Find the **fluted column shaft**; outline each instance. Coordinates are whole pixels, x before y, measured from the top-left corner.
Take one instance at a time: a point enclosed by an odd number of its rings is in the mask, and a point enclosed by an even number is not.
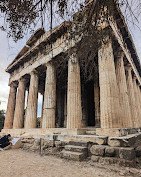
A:
[[[20,81],[19,79],[18,93],[16,101],[15,113],[14,116],[13,129],[16,129],[23,128],[24,111],[25,101],[25,95],[26,81],[25,79],[21,79]]]
[[[49,63],[47,64],[46,77],[45,89],[44,100],[43,117],[42,128],[55,128],[55,119],[56,103],[56,73],[54,65],[51,63]]]
[[[36,72],[31,72],[30,85],[29,90],[28,101],[26,114],[25,127],[25,128],[29,129],[27,128],[36,128],[37,126],[37,112],[38,96],[38,76]]]
[[[17,87],[13,84],[11,84],[10,89],[9,97],[8,102],[6,114],[4,126],[4,129],[12,129],[13,127],[14,112],[15,111],[16,97]]]
[[[80,128],[82,127],[82,123],[81,121],[82,117],[81,106],[81,89],[80,72],[80,68],[78,58],[77,59],[75,52],[74,54],[70,56],[68,63],[68,84],[67,101],[67,128]]]
[[[129,101],[131,113],[131,118],[133,127],[136,127],[136,122],[135,121],[137,116],[136,105],[135,107],[136,102],[135,104],[135,98],[134,89],[132,76],[131,72],[132,70],[133,69],[129,66],[126,67],[127,73],[127,84],[129,99]]]
[[[100,102],[99,98],[100,94],[100,90],[99,87],[98,82],[97,80],[94,84],[94,96],[95,110],[95,125],[96,127],[100,127]]]
[[[43,95],[42,106],[42,110],[40,123],[40,128],[42,128],[43,115],[44,102],[44,93]]]
[[[119,123],[120,116],[119,101],[119,95],[117,83],[115,70],[114,59],[112,44],[112,41],[107,39],[108,40],[105,45],[103,42],[102,45],[101,50],[100,48],[98,52],[99,70],[99,76],[100,94],[100,114],[101,124],[101,128],[118,128],[122,126]]]
[[[129,99],[127,91],[127,85],[125,71],[123,58],[124,56],[125,55],[121,54],[122,55],[117,57],[116,66],[116,71],[117,81],[119,89],[119,97],[121,116],[121,120],[120,118],[121,122],[122,128],[132,127],[131,112],[129,103]]]
[[[139,99],[139,108],[140,112],[139,123],[140,128],[141,126],[141,95],[140,86],[138,84],[137,86]]]
[[[66,129],[67,123],[67,92],[65,88],[64,101],[64,126]]]
[[[136,113],[135,126],[138,127],[139,127],[140,121],[140,102],[138,92],[136,80],[136,76],[135,78],[134,76],[133,81],[134,90],[135,100]]]

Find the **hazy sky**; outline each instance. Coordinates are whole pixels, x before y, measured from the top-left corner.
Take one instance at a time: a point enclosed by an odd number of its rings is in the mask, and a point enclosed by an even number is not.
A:
[[[7,40],[6,33],[2,31],[0,31],[0,101],[2,101],[0,106],[0,110],[2,109],[6,109],[9,92],[8,82],[9,78],[9,74],[6,73],[5,70],[10,63],[11,63],[14,58],[25,44],[29,37],[29,35],[27,35],[24,39],[19,41],[18,43],[14,43],[12,39]],[[129,22],[128,26],[132,36],[133,40],[135,44],[139,58],[141,59],[141,30],[140,32],[141,27],[141,17],[137,19],[140,21],[140,23],[135,23],[138,24],[134,26]],[[41,102],[42,98],[39,95],[39,106],[38,115],[40,115],[41,109]]]

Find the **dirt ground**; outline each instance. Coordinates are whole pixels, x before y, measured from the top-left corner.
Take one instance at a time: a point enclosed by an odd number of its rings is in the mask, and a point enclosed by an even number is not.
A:
[[[97,163],[87,162],[78,162],[70,161],[53,156],[41,156],[37,153],[27,152],[20,149],[16,150],[10,150],[0,151],[0,177],[53,177],[109,177],[130,176],[141,177],[141,169],[127,168],[109,165],[102,165]]]

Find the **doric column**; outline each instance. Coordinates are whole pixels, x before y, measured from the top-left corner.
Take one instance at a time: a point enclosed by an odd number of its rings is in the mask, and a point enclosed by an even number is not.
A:
[[[64,128],[66,128],[67,124],[67,91],[65,87],[64,101]]]
[[[94,83],[94,96],[95,110],[95,125],[96,127],[100,127],[100,90],[98,82],[98,81],[97,79]]]
[[[14,112],[15,110],[16,97],[17,87],[13,82],[10,86],[10,90],[8,102],[6,114],[4,126],[4,129],[12,129],[13,127]]]
[[[120,52],[117,55],[116,66],[116,71],[117,81],[119,89],[119,96],[120,100],[119,98],[120,106],[121,117],[120,121],[121,119],[121,124],[123,128],[132,127],[131,114],[130,106],[129,103],[129,99],[127,91],[127,85],[125,71],[123,57],[124,59],[124,54]]]
[[[24,118],[24,129],[25,127],[26,120],[27,114],[27,109],[28,101],[29,91],[29,87],[27,91],[27,96],[26,105]]]
[[[86,84],[82,83],[82,87],[80,88],[82,88],[81,93],[82,97],[81,95],[82,102],[81,100],[82,114],[82,125],[83,129],[85,127],[87,127],[88,122],[87,118],[88,120],[87,116],[87,112],[85,111],[87,111],[86,106],[86,100],[87,102],[86,98],[85,89],[85,85]]]
[[[31,72],[30,85],[29,90],[28,101],[26,114],[25,127],[25,128],[29,129],[30,128],[36,128],[37,126],[37,112],[38,96],[38,76],[36,72],[37,71],[33,71]]]
[[[131,66],[126,66],[127,76],[127,86],[129,98],[129,101],[131,113],[132,127],[136,127],[136,123],[135,122],[137,115],[136,108],[135,103],[136,105],[135,101],[134,86],[133,87],[132,73],[131,74],[132,69]]]
[[[77,54],[72,54],[69,59],[68,64],[68,84],[67,101],[67,128],[80,128],[82,127],[81,118],[82,120],[81,103],[81,89],[80,72],[80,68],[78,59],[76,55]]]
[[[112,43],[111,39],[108,39],[108,37],[106,43],[103,42],[101,47],[98,52],[99,71],[99,77],[100,95],[100,114],[101,128],[118,128],[122,126],[119,123],[120,116],[119,101],[119,93],[117,83],[115,70],[114,57],[113,52]]]
[[[55,119],[56,103],[56,73],[54,65],[51,63],[47,63],[46,77],[45,86],[44,103],[43,113],[43,117],[42,128],[55,128]]]
[[[15,113],[14,116],[13,129],[16,129],[23,128],[24,111],[25,101],[25,94],[26,84],[26,80],[22,78],[22,79],[19,80],[18,91],[18,93],[16,101]]]
[[[42,110],[40,123],[40,128],[42,128],[43,115],[44,102],[44,93],[43,95],[42,106]]]
[[[140,85],[138,83],[137,87],[139,100],[139,108],[140,114],[139,123],[139,127],[141,127],[141,96]]]
[[[136,80],[136,76],[134,76],[133,79],[134,93],[135,97],[135,101],[136,113],[135,126],[138,127],[139,127],[140,121],[140,117],[141,119],[140,115],[141,117],[140,112],[140,105],[139,107],[140,103],[138,92]]]

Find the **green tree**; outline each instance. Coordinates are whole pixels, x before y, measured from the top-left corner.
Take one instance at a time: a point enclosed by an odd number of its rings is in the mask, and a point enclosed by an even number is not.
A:
[[[83,9],[86,3],[91,2],[97,2],[97,5],[95,9],[94,9],[97,14],[99,11],[98,5],[100,7],[102,7],[102,5],[105,5],[112,9],[110,6],[114,6],[113,5],[112,1],[124,9],[124,14],[125,18],[127,18],[126,22],[128,23],[129,19],[133,23],[138,22],[138,18],[141,14],[141,1],[139,0],[84,0],[31,0],[0,0],[0,19],[4,19],[4,22],[2,26],[2,22],[0,28],[6,31],[8,35],[8,37],[11,37],[16,41],[24,37],[27,33],[27,31],[33,32],[36,26],[41,27],[39,26],[44,27],[48,26],[48,28],[52,29],[52,26],[56,26],[57,25],[62,21],[67,21],[72,20],[73,16],[74,13]],[[89,17],[91,18],[91,16],[89,13]]]
[[[4,110],[0,110],[0,132],[2,130],[4,126],[5,114]]]

